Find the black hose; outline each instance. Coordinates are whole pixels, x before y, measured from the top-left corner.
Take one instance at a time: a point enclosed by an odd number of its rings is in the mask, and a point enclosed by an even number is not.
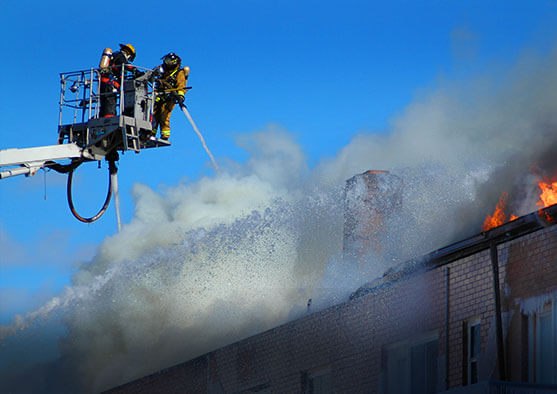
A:
[[[99,212],[95,215],[89,218],[85,218],[81,216],[77,213],[73,204],[72,197],[72,187],[73,171],[76,169],[72,167],[68,173],[67,192],[67,196],[70,210],[74,216],[80,221],[87,223],[93,222],[99,219],[104,213],[107,209],[112,195],[112,179],[111,175],[117,171],[114,161],[109,161],[109,180],[107,196],[103,205]]]

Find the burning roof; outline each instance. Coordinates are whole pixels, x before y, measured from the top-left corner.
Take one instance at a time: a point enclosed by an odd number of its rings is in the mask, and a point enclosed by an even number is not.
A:
[[[483,223],[482,230],[486,231],[492,228],[499,226],[508,221],[513,221],[519,217],[513,213],[507,214],[506,212],[507,208],[508,194],[507,192],[503,192],[492,214],[488,214]],[[548,180],[540,179],[537,184],[539,188],[539,199],[535,204],[542,209],[548,207],[557,203],[557,182],[552,182]]]
[[[512,240],[557,223],[557,203],[548,207],[521,217],[470,237],[439,249],[428,254],[406,262],[387,271],[382,277],[364,285],[350,295],[350,299],[358,298],[407,276],[422,270],[430,270],[489,248],[493,244],[498,244]]]

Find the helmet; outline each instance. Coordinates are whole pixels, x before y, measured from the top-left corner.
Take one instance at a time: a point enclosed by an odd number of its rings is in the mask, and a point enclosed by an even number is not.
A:
[[[160,58],[163,60],[163,64],[169,68],[174,68],[180,65],[181,63],[181,59],[179,56],[172,52],[171,52]]]
[[[130,44],[119,44],[121,49],[121,50],[126,52],[130,55],[130,59],[128,60],[132,61],[135,59],[136,53],[135,48]]]

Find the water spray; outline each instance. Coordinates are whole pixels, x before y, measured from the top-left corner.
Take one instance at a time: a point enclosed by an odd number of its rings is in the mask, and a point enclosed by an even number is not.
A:
[[[119,233],[121,230],[121,218],[120,213],[119,192],[118,183],[117,170],[115,169],[110,171],[110,181],[112,188],[112,192],[114,199],[116,215],[118,231]],[[115,162],[110,162],[110,165],[116,168]]]
[[[190,114],[186,107],[184,103],[179,103],[180,106],[182,110],[198,136],[205,150],[209,156],[211,160],[214,169],[217,173],[219,172],[219,168],[211,152],[207,146],[203,136],[202,135],[197,127]]]

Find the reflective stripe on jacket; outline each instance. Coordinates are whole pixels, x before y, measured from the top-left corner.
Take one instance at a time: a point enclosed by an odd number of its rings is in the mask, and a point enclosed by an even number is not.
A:
[[[183,96],[185,94],[187,79],[186,71],[182,68],[177,68],[171,72],[167,75],[163,75],[160,81],[161,83],[161,87],[160,91],[164,92],[168,92],[172,91],[176,92],[179,96]]]

